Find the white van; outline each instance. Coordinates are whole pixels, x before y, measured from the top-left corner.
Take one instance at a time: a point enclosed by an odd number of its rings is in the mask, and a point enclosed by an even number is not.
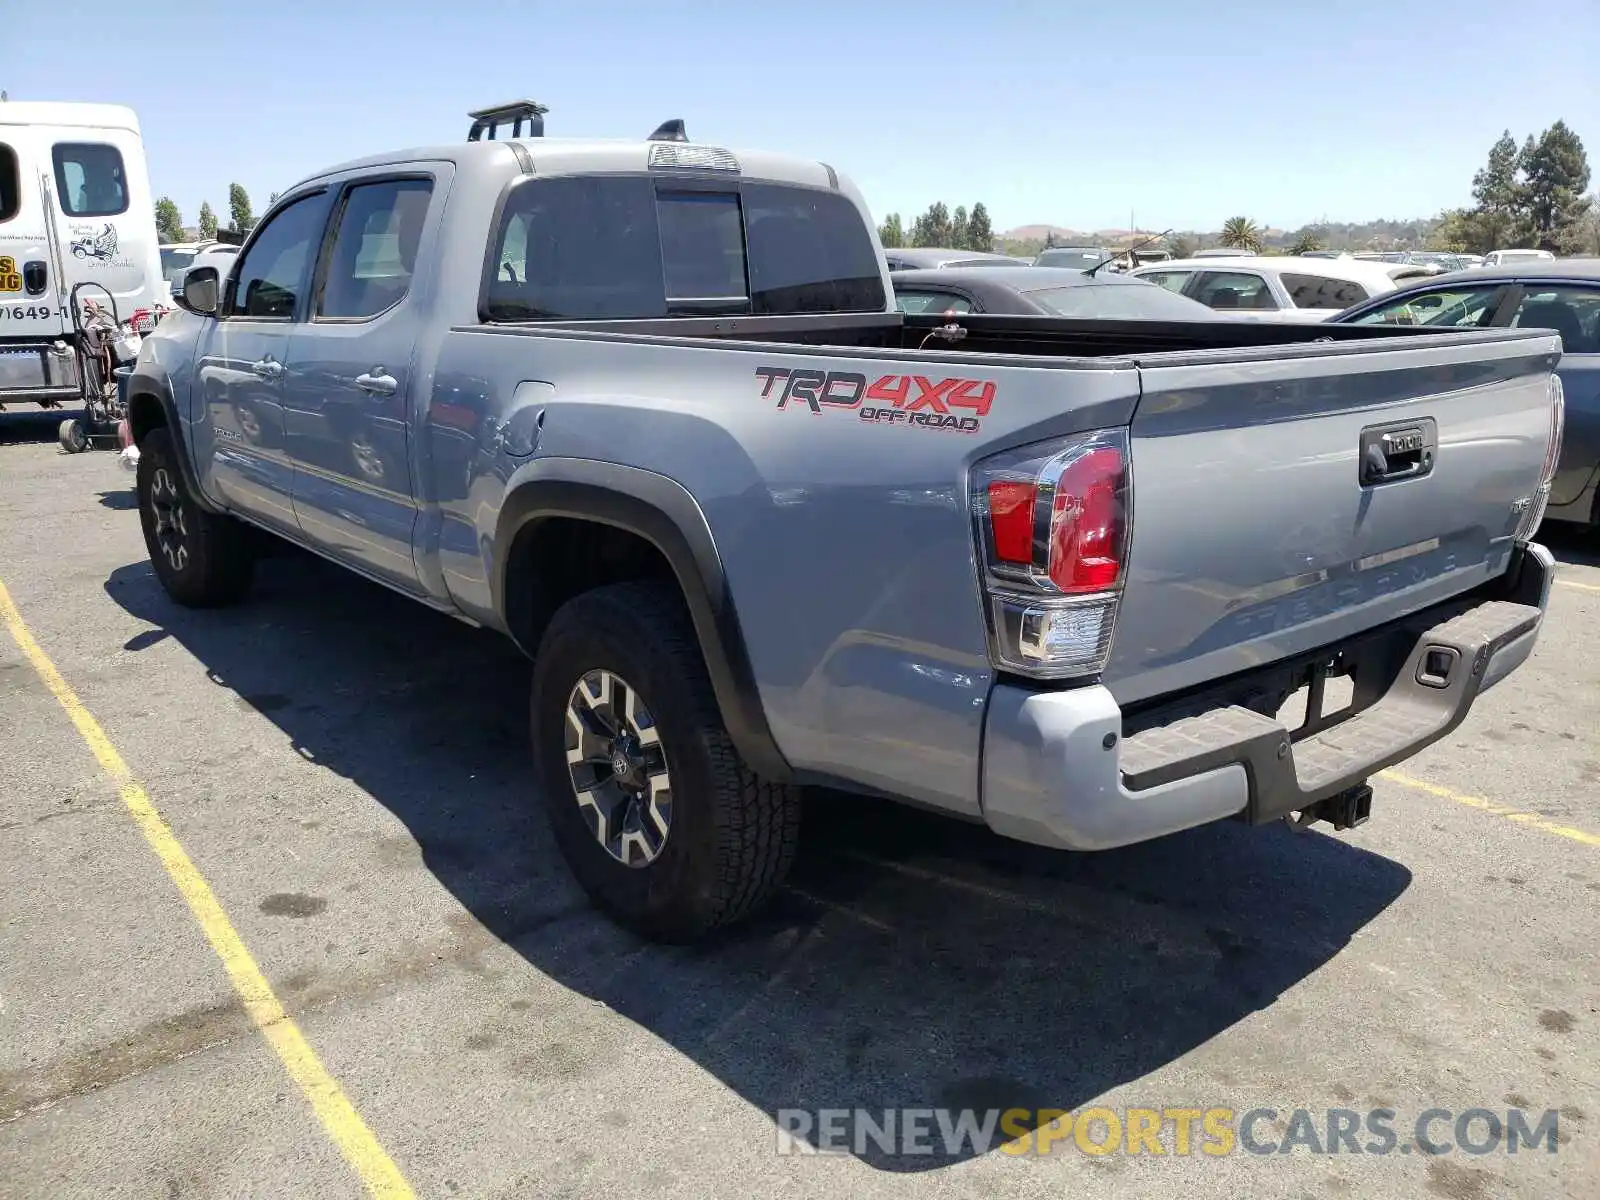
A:
[[[0,404],[27,400],[50,407],[89,398],[90,389],[81,385],[77,333],[86,301],[114,311],[118,322],[126,325],[137,311],[153,312],[165,299],[152,197],[138,121],[131,108],[105,104],[0,101]]]

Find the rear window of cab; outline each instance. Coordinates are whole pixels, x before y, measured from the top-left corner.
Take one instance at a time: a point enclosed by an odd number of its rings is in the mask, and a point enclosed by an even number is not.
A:
[[[724,187],[667,177],[611,175],[533,178],[517,182],[504,202],[489,261],[482,315],[488,321],[635,319],[698,315],[769,315],[886,311],[887,303],[879,262],[864,219],[853,202],[838,193],[799,186],[745,182]]]

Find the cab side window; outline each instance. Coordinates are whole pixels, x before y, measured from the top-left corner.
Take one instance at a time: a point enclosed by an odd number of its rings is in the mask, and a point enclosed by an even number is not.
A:
[[[8,221],[15,217],[20,210],[21,180],[17,156],[15,152],[10,146],[0,143],[0,223]]]
[[[340,214],[317,310],[317,318],[356,320],[372,317],[397,304],[408,292],[415,268],[417,253],[433,187],[427,179],[399,179],[354,186],[348,190]]]
[[[295,201],[274,214],[243,253],[237,267],[222,316],[274,320],[293,320],[304,293],[322,236],[329,203],[327,193],[316,193]]]
[[[77,217],[101,217],[117,215],[127,211],[129,203],[125,170],[121,154],[115,146],[92,143],[60,143],[51,148],[55,179],[61,208],[67,215]]]

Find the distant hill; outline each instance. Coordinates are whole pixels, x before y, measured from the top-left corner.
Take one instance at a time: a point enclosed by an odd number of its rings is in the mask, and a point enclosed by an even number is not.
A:
[[[1422,248],[1437,222],[1436,218],[1385,219],[1356,223],[1333,223],[1289,229],[1266,226],[1262,231],[1263,244],[1266,249],[1282,249],[1290,245],[1303,231],[1313,233],[1325,248],[1340,250],[1385,250]],[[1095,245],[1116,248],[1156,234],[1158,230],[1103,229],[1084,231],[1047,223],[1024,225],[999,233],[996,238],[1007,253],[1024,255],[1038,253],[1049,236],[1056,245]],[[1221,231],[1173,231],[1169,241],[1185,240],[1195,248],[1216,246]]]

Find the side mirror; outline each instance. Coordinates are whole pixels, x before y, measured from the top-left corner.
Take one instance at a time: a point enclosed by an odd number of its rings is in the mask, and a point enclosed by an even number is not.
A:
[[[189,269],[182,278],[181,290],[173,298],[183,309],[199,315],[214,315],[219,305],[219,273],[216,268],[202,266]]]

